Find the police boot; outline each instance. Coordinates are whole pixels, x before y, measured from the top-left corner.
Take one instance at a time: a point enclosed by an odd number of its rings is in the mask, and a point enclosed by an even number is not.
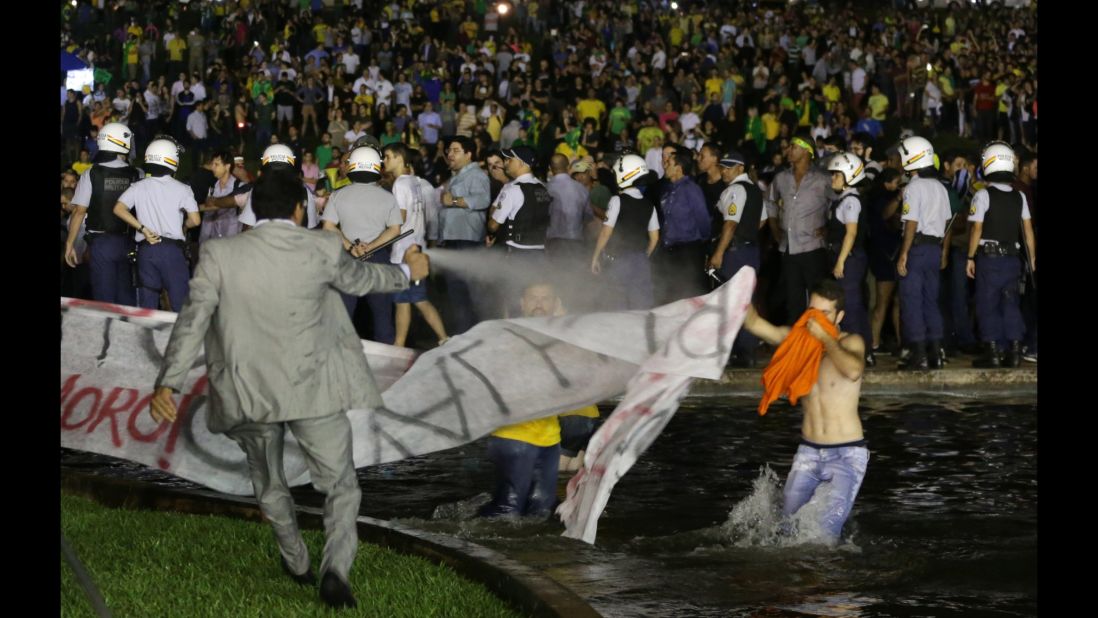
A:
[[[868,351],[865,356],[865,367],[876,367],[876,360],[875,355],[872,351]]]
[[[979,357],[973,361],[972,366],[976,368],[998,368],[1002,366],[1001,353],[996,342],[992,341],[985,344],[985,352],[983,356]]]
[[[1020,341],[1011,341],[1004,360],[1003,365],[1008,367],[1015,368],[1019,367],[1021,365],[1022,357],[1021,345]]]
[[[909,345],[910,354],[906,361],[900,364],[899,369],[904,370],[924,370],[928,369],[928,361],[925,342],[916,342]]]
[[[939,340],[930,340],[928,344],[928,369],[943,369],[945,362],[945,352]]]

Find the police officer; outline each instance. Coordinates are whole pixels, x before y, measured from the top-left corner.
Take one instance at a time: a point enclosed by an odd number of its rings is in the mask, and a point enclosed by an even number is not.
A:
[[[136,230],[138,273],[138,305],[154,310],[160,306],[160,290],[167,290],[172,311],[179,312],[187,297],[189,290],[190,270],[184,250],[186,229],[197,227],[201,222],[193,192],[189,186],[172,177],[179,167],[180,148],[174,140],[162,137],[153,140],[145,150],[145,167],[148,177],[134,184],[119,197],[113,212],[123,222]],[[129,210],[136,209],[136,218]]]
[[[867,341],[872,341],[872,335],[866,303],[862,293],[868,264],[866,212],[862,205],[858,187],[866,183],[866,169],[862,160],[851,152],[842,152],[830,157],[827,168],[832,174],[832,188],[839,196],[832,203],[828,219],[826,238],[831,261],[832,275],[841,283],[845,296],[845,316],[840,326],[843,331],[857,333]],[[875,359],[871,349],[866,352],[866,365],[875,366]]]
[[[934,166],[934,152],[932,144],[923,137],[911,136],[901,141],[898,149],[902,168],[913,176],[904,190],[901,219],[904,223],[904,238],[897,264],[897,271],[900,277],[901,324],[904,339],[911,352],[906,362],[901,365],[901,369],[940,369],[942,365],[941,344],[944,328],[939,306],[939,289],[944,237],[951,217],[949,197],[945,188],[937,179],[938,173]]]
[[[758,272],[760,265],[759,230],[764,226],[768,216],[764,207],[762,191],[750,178],[746,171],[746,160],[742,154],[733,151],[720,156],[718,163],[726,187],[717,200],[717,207],[723,217],[721,232],[714,251],[707,261],[707,268],[719,270],[722,279],[729,279],[745,266],[750,266]],[[745,329],[741,329],[733,345],[732,365],[739,367],[755,367],[754,353],[759,340]]]
[[[65,249],[65,261],[71,267],[77,267],[76,240],[82,225],[86,221],[90,276],[93,300],[131,306],[136,304],[129,257],[133,244],[123,222],[113,215],[113,210],[120,196],[140,178],[141,172],[126,162],[132,143],[132,133],[124,124],[108,123],[100,130],[97,138],[98,152],[95,158],[95,164],[81,175],[71,202],[73,213],[69,220]]]
[[[331,195],[321,218],[323,229],[340,232],[344,248],[357,258],[373,252],[368,261],[388,265],[391,255],[391,247],[375,250],[398,235],[403,221],[395,197],[377,185],[382,173],[382,157],[380,152],[372,146],[361,146],[350,151],[346,167],[351,184],[338,189]],[[396,336],[393,315],[393,294],[375,293],[364,297],[369,306],[372,319],[372,340],[393,345]],[[343,294],[345,306],[353,319],[359,298]]]
[[[969,211],[970,235],[966,271],[968,277],[975,278],[977,322],[981,339],[985,346],[985,355],[973,361],[973,367],[989,368],[1003,366],[1018,367],[1022,359],[1021,340],[1024,334],[1024,325],[1018,297],[1018,283],[1022,273],[1022,263],[1019,259],[1019,237],[1023,235],[1026,250],[1024,257],[1031,271],[1035,273],[1035,239],[1030,212],[1025,195],[1011,186],[1015,173],[1016,155],[1009,146],[1001,142],[992,142],[983,151],[981,158],[982,171],[989,185],[974,195]],[[1002,342],[1010,342],[1003,359]]]
[[[230,194],[218,197],[210,197],[203,207],[204,211],[228,208],[243,209],[238,218],[239,223],[245,226],[252,227],[256,224],[256,218],[251,206],[251,188],[237,187]],[[300,176],[296,167],[296,158],[291,149],[283,144],[276,144],[268,147],[261,156],[261,162],[260,173],[288,173]],[[311,229],[319,226],[319,216],[314,192],[302,180],[302,184],[306,187],[306,227]]]
[[[493,243],[500,228],[505,228],[502,235],[510,258],[539,264],[544,258],[545,242],[549,224],[549,213],[552,197],[545,185],[533,175],[532,168],[535,163],[535,152],[525,145],[502,151],[506,173],[512,180],[501,189],[487,222],[489,244]]]
[[[596,275],[601,274],[604,249],[610,278],[624,291],[624,309],[650,309],[654,303],[654,293],[649,258],[658,246],[660,225],[654,205],[643,196],[640,189],[655,180],[655,174],[649,171],[644,158],[635,154],[629,153],[622,156],[611,165],[620,193],[608,200],[606,216],[591,261],[591,272]]]

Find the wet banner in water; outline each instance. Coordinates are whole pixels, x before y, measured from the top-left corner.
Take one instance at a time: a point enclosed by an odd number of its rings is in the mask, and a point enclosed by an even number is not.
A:
[[[627,391],[623,402],[592,439],[589,467],[570,484],[565,519],[570,536],[594,540],[594,525],[614,483],[636,460],[670,418],[693,377],[719,378],[754,286],[754,272],[745,268],[736,278],[706,296],[683,300],[648,311],[615,312],[545,318],[485,321],[441,347],[417,356],[409,350],[363,340],[363,349],[383,395],[382,409],[348,411],[353,433],[355,466],[359,468],[452,448],[475,440],[504,425],[545,417],[603,401]],[[62,298],[61,446],[132,460],[226,493],[248,495],[253,492],[242,450],[229,438],[207,431],[205,419],[209,398],[204,359],[197,359],[177,400],[179,415],[174,423],[155,424],[147,410],[153,387],[176,314]],[[288,434],[285,459],[286,478],[295,486],[308,482],[307,467],[297,442]]]

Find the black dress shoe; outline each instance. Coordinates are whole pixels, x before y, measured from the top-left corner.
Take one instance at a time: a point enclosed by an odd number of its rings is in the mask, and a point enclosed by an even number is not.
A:
[[[281,565],[284,572],[297,583],[301,585],[316,585],[316,578],[310,566],[304,574],[295,574],[291,569],[283,556],[281,559]]]
[[[333,572],[328,571],[323,574],[319,590],[319,594],[323,602],[327,605],[334,608],[355,608],[357,603],[350,587],[347,583],[343,581]]]

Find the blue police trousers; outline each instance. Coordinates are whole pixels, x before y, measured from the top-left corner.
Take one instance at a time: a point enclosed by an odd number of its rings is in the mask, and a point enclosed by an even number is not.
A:
[[[1022,264],[1018,256],[992,256],[978,255],[976,262],[976,301],[977,323],[982,342],[994,342],[1003,345],[1010,341],[1021,341],[1024,334],[1024,325],[1019,300],[1018,287],[1021,274]]]
[[[138,269],[140,288],[138,292],[138,305],[144,308],[159,309],[161,290],[167,290],[172,312],[180,311],[189,293],[190,272],[182,247],[178,244],[162,241],[156,244],[141,243],[138,250]]]
[[[89,274],[93,299],[97,301],[132,306],[136,305],[135,289],[132,284],[131,267],[128,254],[133,245],[133,240],[127,235],[102,233],[89,235]]]
[[[747,246],[730,246],[725,252],[720,270],[721,278],[726,281],[732,278],[743,266],[749,266],[755,269],[757,278],[760,267],[760,253],[758,245],[751,245]],[[758,339],[744,328],[741,328],[733,344],[733,351],[742,356],[751,354],[758,347]]]
[[[935,244],[912,245],[908,255],[907,265],[908,275],[899,279],[902,333],[906,343],[920,343],[930,340],[942,340],[944,328],[938,304],[939,299],[941,247]]]

